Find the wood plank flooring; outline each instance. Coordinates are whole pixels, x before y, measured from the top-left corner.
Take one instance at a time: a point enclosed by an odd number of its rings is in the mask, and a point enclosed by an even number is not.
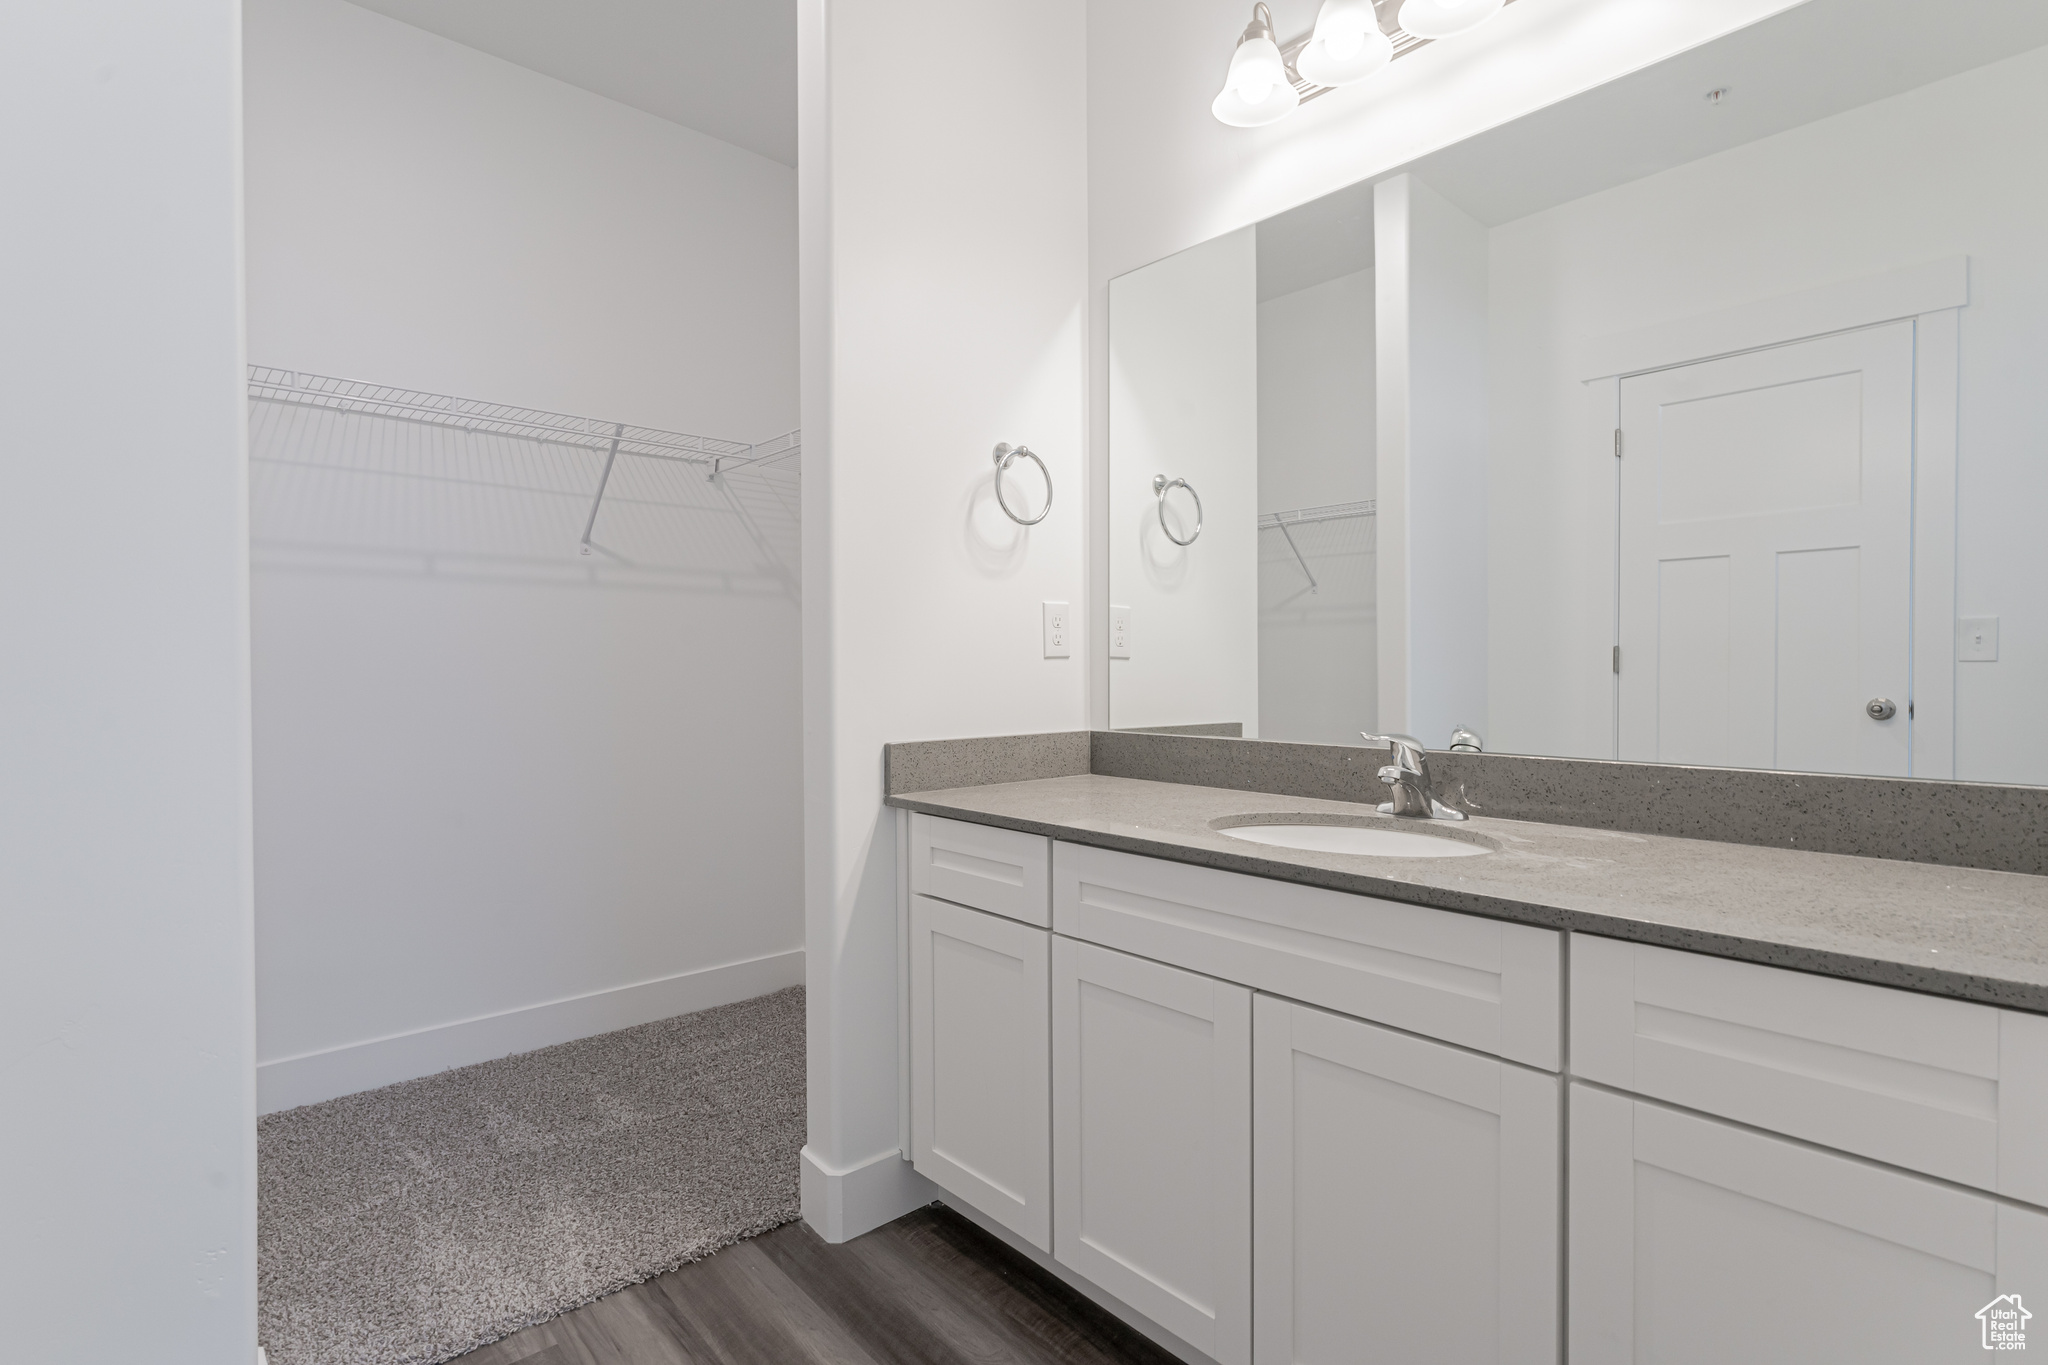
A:
[[[459,1357],[460,1365],[957,1365],[1177,1365],[1175,1359],[958,1214],[936,1204],[845,1244],[829,1245],[798,1221]]]

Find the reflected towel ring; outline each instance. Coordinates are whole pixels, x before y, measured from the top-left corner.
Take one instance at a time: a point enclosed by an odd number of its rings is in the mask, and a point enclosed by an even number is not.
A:
[[[1169,480],[1162,474],[1155,476],[1152,484],[1157,500],[1157,511],[1160,525],[1164,534],[1177,545],[1184,547],[1191,545],[1201,534],[1203,523],[1203,509],[1199,494],[1185,479],[1177,478]],[[1174,535],[1166,520],[1165,496],[1174,487],[1185,489],[1194,500],[1197,512],[1197,521],[1193,531],[1185,541]]]
[[[1014,522],[1022,526],[1033,526],[1044,520],[1049,513],[1053,499],[1053,487],[1049,472],[1043,461],[1026,446],[1011,447],[1007,442],[994,447],[995,481],[995,494],[1002,511]],[[1003,476],[1013,460],[1021,455],[1038,465],[1045,481],[1047,494],[1045,506],[1036,517],[1027,519],[1018,515],[1008,504],[1004,496]]]

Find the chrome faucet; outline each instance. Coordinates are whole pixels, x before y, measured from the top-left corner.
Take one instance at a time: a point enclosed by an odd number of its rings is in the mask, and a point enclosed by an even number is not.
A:
[[[1433,793],[1423,742],[1403,734],[1376,735],[1361,733],[1367,745],[1388,747],[1393,761],[1378,770],[1379,779],[1391,789],[1391,800],[1378,806],[1379,813],[1418,818],[1467,820],[1467,814],[1443,804]]]

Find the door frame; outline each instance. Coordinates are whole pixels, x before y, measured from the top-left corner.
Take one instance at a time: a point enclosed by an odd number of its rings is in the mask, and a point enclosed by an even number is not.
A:
[[[1610,645],[1619,650],[1619,516],[1621,382],[1630,377],[1903,320],[1914,321],[1910,665],[1908,701],[1912,714],[1909,774],[1916,778],[1953,778],[1955,757],[1956,486],[1960,309],[1968,305],[1968,256],[1954,256],[1589,340],[1575,354],[1574,367],[1586,391],[1586,459],[1598,462],[1590,485],[1603,491],[1607,505],[1596,510],[1610,534],[1605,577],[1589,584],[1591,619],[1608,618]],[[1588,693],[1605,696],[1609,756],[1619,759],[1619,679],[1611,656],[1588,662]]]

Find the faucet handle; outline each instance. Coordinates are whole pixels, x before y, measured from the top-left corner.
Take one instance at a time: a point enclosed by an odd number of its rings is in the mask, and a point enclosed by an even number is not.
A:
[[[1399,734],[1375,735],[1361,731],[1361,737],[1368,745],[1389,747],[1396,762],[1403,770],[1413,773],[1421,773],[1426,746],[1421,741],[1410,736]]]

